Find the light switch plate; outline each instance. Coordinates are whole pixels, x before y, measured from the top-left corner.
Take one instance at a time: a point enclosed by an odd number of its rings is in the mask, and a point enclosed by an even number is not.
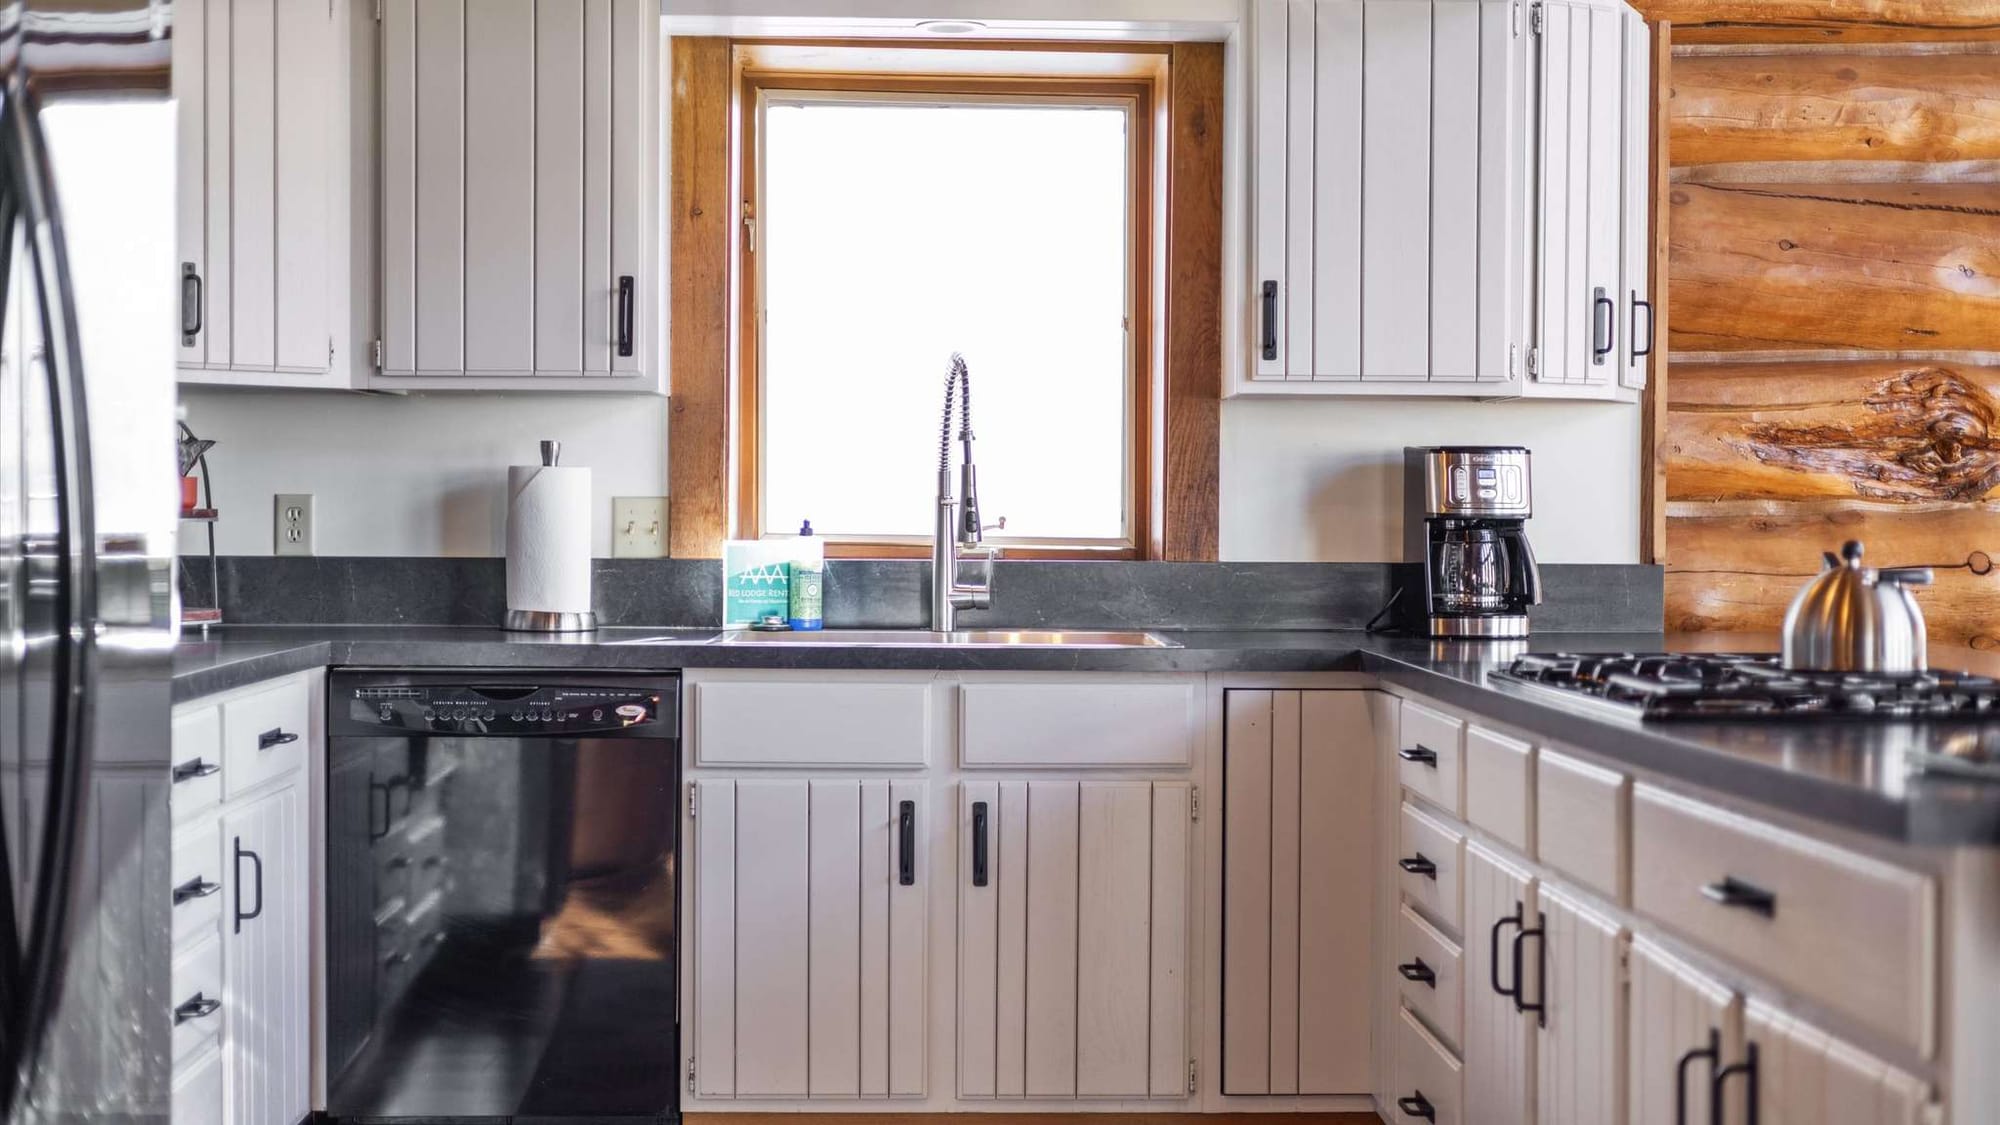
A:
[[[314,545],[313,494],[275,494],[274,499],[274,554],[280,556],[312,556],[315,552]]]
[[[667,528],[667,500],[663,497],[613,497],[612,556],[619,558],[658,558],[666,556]]]

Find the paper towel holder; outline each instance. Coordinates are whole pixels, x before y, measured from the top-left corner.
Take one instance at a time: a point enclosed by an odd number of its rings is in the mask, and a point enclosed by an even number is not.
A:
[[[508,608],[502,627],[507,631],[532,632],[591,632],[597,629],[597,620],[595,612],[567,612],[536,610],[523,610]],[[561,452],[562,442],[553,440],[542,440],[539,444],[543,465],[548,468],[557,466]]]

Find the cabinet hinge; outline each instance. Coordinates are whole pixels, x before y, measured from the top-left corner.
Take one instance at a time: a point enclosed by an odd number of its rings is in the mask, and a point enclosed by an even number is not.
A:
[[[687,806],[690,819],[696,818],[697,812],[697,783],[689,782],[687,788]]]
[[[1539,357],[1539,346],[1531,346],[1528,351],[1527,362],[1527,372],[1530,377],[1538,377],[1540,372]]]
[[[1187,1079],[1187,1094],[1194,1094],[1197,1090],[1197,1061],[1191,1058],[1188,1062]]]
[[[1195,786],[1190,789],[1190,820],[1198,822],[1200,818],[1200,801],[1201,797],[1199,787]]]
[[[742,204],[742,220],[745,231],[747,252],[755,254],[756,250],[756,223],[750,202],[746,201]]]
[[[1540,3],[1532,4],[1530,19],[1532,31],[1537,35],[1541,35],[1545,28],[1545,16],[1544,5]]]
[[[693,1094],[695,1090],[696,1066],[694,1057],[690,1056],[687,1063],[686,1078],[687,1090],[689,1094]]]
[[[384,346],[382,340],[378,338],[372,341],[371,350],[372,363],[375,369],[380,370],[384,368]]]

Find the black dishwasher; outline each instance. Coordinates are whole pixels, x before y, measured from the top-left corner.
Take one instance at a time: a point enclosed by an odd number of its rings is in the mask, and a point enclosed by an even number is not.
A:
[[[340,670],[329,677],[326,865],[327,1111],[333,1118],[672,1118],[678,1106],[676,865],[679,816],[678,678],[671,674],[509,673]]]

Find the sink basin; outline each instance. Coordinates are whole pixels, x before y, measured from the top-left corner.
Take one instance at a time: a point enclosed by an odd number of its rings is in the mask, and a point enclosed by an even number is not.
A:
[[[826,646],[837,647],[946,647],[997,648],[1020,647],[1047,648],[1178,648],[1182,646],[1148,632],[1020,630],[964,630],[942,633],[925,630],[857,630],[779,631],[730,630],[709,643],[734,645]]]

